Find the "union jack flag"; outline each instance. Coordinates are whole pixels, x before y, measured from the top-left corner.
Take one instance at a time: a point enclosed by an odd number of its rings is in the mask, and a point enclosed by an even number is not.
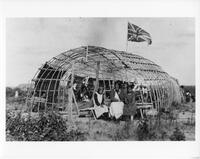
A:
[[[136,42],[140,42],[147,41],[149,45],[153,43],[152,42],[150,34],[144,30],[137,26],[128,22],[128,31],[127,40],[129,41]]]

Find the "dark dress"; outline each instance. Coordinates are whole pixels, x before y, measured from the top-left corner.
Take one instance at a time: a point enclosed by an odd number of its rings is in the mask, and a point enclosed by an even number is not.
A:
[[[126,104],[124,106],[123,115],[131,115],[129,116],[133,115],[134,116],[136,112],[137,107],[136,109],[135,95],[134,92],[130,92],[132,93],[127,93],[126,97],[125,98],[124,104]]]
[[[121,100],[121,101],[125,103],[125,102],[127,95],[127,90],[126,89],[122,89],[120,92],[119,96]]]
[[[98,98],[96,92],[94,95],[94,101],[97,106],[99,106],[103,104],[104,104],[104,95],[102,95],[102,101],[103,102],[99,103]]]

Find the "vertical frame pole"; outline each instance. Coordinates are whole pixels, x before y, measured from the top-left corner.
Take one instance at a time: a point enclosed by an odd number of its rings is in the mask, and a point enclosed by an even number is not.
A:
[[[74,61],[72,64],[71,79],[70,85],[68,89],[68,103],[69,101],[68,106],[68,119],[71,123],[72,121],[72,111],[73,99],[72,90],[73,92],[72,88],[73,89],[72,85],[73,87],[74,77]]]
[[[96,75],[96,81],[94,90],[92,98],[93,98],[94,94],[97,90],[99,86],[99,75],[100,65],[100,61],[97,62]]]

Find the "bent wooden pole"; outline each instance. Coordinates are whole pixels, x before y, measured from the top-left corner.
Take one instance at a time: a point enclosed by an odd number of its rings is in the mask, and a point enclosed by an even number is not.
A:
[[[99,86],[99,75],[100,65],[100,61],[97,62],[96,75],[96,81],[95,86],[92,97],[93,99],[94,95],[94,94],[97,90]]]
[[[72,122],[72,103],[73,105],[72,101],[73,103],[72,95],[73,97],[72,93],[73,89],[72,91],[73,88],[72,87],[74,79],[74,61],[72,64],[71,79],[70,85],[68,89],[68,118],[69,122]]]

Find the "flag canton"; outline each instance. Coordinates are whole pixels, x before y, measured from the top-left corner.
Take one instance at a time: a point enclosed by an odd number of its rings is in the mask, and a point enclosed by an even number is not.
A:
[[[128,24],[128,32],[127,39],[128,41],[137,42],[142,42],[147,41],[149,45],[152,43],[151,37],[150,34],[141,28],[133,24],[129,23]]]

